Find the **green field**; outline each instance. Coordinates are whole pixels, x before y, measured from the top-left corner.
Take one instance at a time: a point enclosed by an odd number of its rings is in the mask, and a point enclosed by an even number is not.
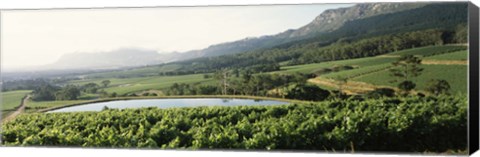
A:
[[[304,73],[310,73],[323,68],[330,68],[341,65],[348,65],[356,68],[353,69],[323,74],[320,77],[335,79],[342,77],[346,77],[353,81],[365,82],[376,85],[383,85],[396,87],[396,83],[388,82],[392,79],[387,69],[391,67],[391,63],[397,60],[399,55],[409,54],[436,55],[425,57],[425,59],[442,59],[447,60],[451,59],[455,60],[466,59],[467,50],[444,53],[437,53],[439,52],[450,51],[455,49],[464,48],[464,46],[456,46],[448,45],[446,46],[431,46],[405,50],[389,54],[390,56],[381,56],[344,60],[332,61],[320,63],[289,66],[282,66],[280,71],[275,71],[270,73],[293,73],[297,72]],[[103,89],[109,93],[115,92],[120,95],[148,90],[161,90],[169,87],[174,83],[192,83],[213,84],[217,83],[213,78],[203,79],[204,74],[192,74],[190,75],[168,76],[157,76],[124,78],[99,78],[71,81],[70,84],[82,85],[88,83],[96,83],[100,85],[103,80],[110,80],[111,82],[108,86]],[[451,93],[466,93],[467,89],[466,77],[467,75],[467,65],[421,65],[424,69],[420,77],[413,80],[417,85],[416,90],[423,90],[427,82],[433,78],[446,80],[451,84]],[[42,109],[80,103],[97,99],[99,95],[93,94],[87,94],[83,93],[80,98],[82,100],[66,101],[55,101],[35,102],[31,101],[26,105],[29,107],[27,111],[35,111]],[[109,76],[114,77],[118,74],[133,75],[139,75],[141,71],[148,72],[154,71],[153,67],[136,69],[122,72],[100,73],[104,76]],[[168,67],[163,66],[155,68],[168,68],[156,70],[158,71],[172,70],[179,67],[172,66]],[[333,89],[331,87],[319,85],[323,88],[328,89]]]
[[[468,70],[466,65],[420,65],[424,69],[422,73],[419,77],[412,79],[417,85],[416,90],[424,90],[427,84],[430,79],[442,79],[446,80],[450,84],[452,93],[467,93],[467,78]],[[376,85],[386,85],[396,87],[396,83],[388,82],[394,79],[387,70],[377,72],[361,76],[353,79],[354,81],[358,81],[370,83]]]
[[[347,78],[351,78],[352,81],[364,82],[376,85],[384,85],[396,87],[396,83],[389,82],[394,79],[390,75],[389,71],[387,69],[392,66],[391,63],[397,60],[399,55],[408,55],[427,56],[422,59],[443,60],[468,60],[467,50],[459,50],[467,48],[465,46],[451,45],[444,45],[442,46],[431,46],[409,49],[396,52],[381,56],[363,58],[346,60],[325,62],[321,63],[290,66],[281,67],[281,72],[286,73],[302,72],[300,73],[310,73],[323,68],[330,68],[337,65],[347,65],[356,66],[355,69],[333,72],[321,75],[319,76],[324,78],[337,79],[340,77]],[[426,83],[431,79],[444,79],[448,81],[451,87],[451,93],[467,93],[467,65],[422,65],[424,70],[419,78],[414,78],[413,81],[418,84],[416,90],[424,90]]]
[[[391,63],[384,63],[386,64],[373,65],[371,66],[361,67],[357,69],[347,70],[336,72],[326,74],[320,76],[322,77],[334,79],[341,77],[344,78],[349,78],[356,77],[367,74],[373,72],[386,69],[389,67],[391,67]]]
[[[141,91],[145,90],[156,89],[162,89],[166,88],[170,86],[174,83],[185,83],[206,82],[210,82],[214,80],[212,78],[206,79],[203,78],[203,74],[195,74],[191,75],[167,76],[142,77],[130,78],[110,78],[111,84],[104,90],[110,93],[115,92],[120,95],[128,93]],[[100,78],[96,79],[76,80],[69,83],[80,85],[88,83],[96,83],[100,85],[102,80],[107,80],[104,78]]]
[[[370,73],[378,74],[377,72],[385,69],[392,65],[390,64],[397,60],[399,55],[405,55],[410,54],[424,56],[429,56],[425,59],[436,59],[443,60],[453,59],[457,60],[462,59],[466,59],[466,51],[457,51],[459,50],[466,49],[466,46],[452,45],[442,45],[440,46],[431,46],[409,49],[391,53],[381,56],[324,62],[320,63],[309,64],[290,66],[282,66],[280,71],[269,72],[272,73],[294,73],[298,72],[303,73],[311,73],[317,70],[325,68],[331,68],[335,66],[353,66],[355,69],[333,72],[321,75],[324,77],[330,78],[347,77],[363,77],[356,79],[357,81],[374,82],[378,81],[368,81]],[[70,83],[79,85],[93,82],[101,85],[101,81],[106,80],[110,80],[111,84],[107,87],[103,89],[109,93],[115,92],[120,95],[147,90],[159,90],[164,89],[170,86],[174,83],[214,83],[214,78],[204,79],[202,74],[197,74],[173,76],[157,76],[159,72],[172,71],[181,68],[181,66],[174,64],[170,65],[156,66],[127,70],[93,74],[87,75],[87,77],[105,77],[71,81]],[[117,78],[122,76],[127,76],[132,78]],[[460,90],[465,88],[454,87],[455,89]],[[451,66],[443,68],[451,68]],[[140,76],[148,76],[146,77],[138,77]],[[459,75],[463,77],[464,75]]]
[[[206,79],[203,78],[203,74],[196,74],[192,75],[168,76],[141,77],[131,78],[101,78],[80,80],[70,81],[71,84],[81,85],[89,83],[95,83],[101,85],[102,80],[109,80],[112,82],[107,87],[103,89],[109,93],[115,92],[119,95],[136,92],[154,89],[161,90],[170,87],[174,83],[194,83],[199,82],[209,84],[214,83],[214,80],[212,78]],[[88,102],[94,100],[98,100],[98,95],[94,94],[87,94],[83,93],[79,98],[81,100],[57,101],[29,101],[27,104],[27,112],[34,112],[43,109],[55,107],[64,106],[81,103]]]
[[[290,66],[282,66],[280,71],[275,71],[270,73],[293,73],[297,72],[304,73],[311,73],[317,70],[325,68],[330,68],[341,65],[347,65],[355,67],[355,69],[333,72],[321,75],[321,77],[332,78],[344,77],[353,78],[354,81],[358,81],[370,83],[377,85],[387,85],[392,86],[396,85],[387,81],[392,80],[387,71],[382,71],[391,66],[391,63],[397,60],[399,55],[405,55],[410,54],[415,55],[428,56],[424,59],[452,60],[457,60],[466,59],[467,51],[465,50],[457,51],[466,48],[465,46],[451,45],[443,45],[441,46],[431,46],[409,49],[391,53],[383,56],[369,57],[345,60],[331,61],[319,63]],[[72,81],[73,84],[84,84],[93,82],[98,84],[107,79],[111,81],[110,85],[103,89],[109,93],[115,92],[120,95],[130,93],[153,89],[158,90],[167,88],[174,83],[208,83],[210,84],[215,82],[213,78],[204,79],[202,74],[194,74],[190,75],[170,76],[155,76],[127,78],[100,78]],[[425,69],[421,77],[415,79],[418,85],[418,89],[423,89],[426,82],[432,78],[445,79],[452,85],[452,91],[457,92],[461,91],[466,92],[466,66],[462,65],[423,65]],[[114,77],[118,75],[139,75],[143,73],[150,73],[156,69],[156,73],[163,71],[169,71],[181,68],[177,65],[169,65],[165,66],[141,68],[132,70],[120,71],[108,73],[99,73],[103,76]],[[91,74],[95,76],[100,74]]]
[[[90,100],[67,100],[65,101],[29,101],[25,104],[27,104],[27,107],[26,112],[34,112],[39,110],[44,109],[55,107],[70,105],[75,104],[87,102]]]
[[[414,48],[400,51],[387,54],[388,55],[394,55],[392,56],[401,55],[412,55],[429,56],[441,54],[455,51],[464,50],[468,48],[466,46],[452,45],[442,45],[440,46],[429,46],[417,48]]]
[[[396,60],[396,58],[384,57],[368,57],[364,58],[352,59],[346,60],[332,61],[320,63],[289,66],[281,67],[281,70],[278,72],[285,73],[293,73],[297,72],[306,73],[310,73],[316,70],[323,68],[330,68],[337,65],[345,65],[356,66],[360,68],[366,67],[369,66],[376,66],[381,65],[386,63],[390,63]]]
[[[458,51],[450,53],[448,53],[437,55],[426,57],[425,58],[425,59],[438,60],[468,60],[468,51],[466,50],[461,50],[463,51]]]
[[[8,114],[20,105],[22,98],[26,95],[32,91],[29,90],[19,90],[15,91],[1,92],[1,98],[2,102],[1,105],[2,113],[2,117],[6,116]]]

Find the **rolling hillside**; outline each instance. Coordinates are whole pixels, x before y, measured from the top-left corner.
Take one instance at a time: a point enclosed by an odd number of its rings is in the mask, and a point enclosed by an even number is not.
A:
[[[400,55],[413,55],[422,56],[423,61],[439,58],[446,62],[438,64],[428,64],[422,63],[423,73],[418,77],[412,79],[418,86],[414,89],[421,91],[425,89],[427,83],[432,79],[443,79],[448,81],[451,87],[452,94],[461,93],[465,94],[467,91],[467,75],[468,73],[467,64],[446,64],[450,61],[456,61],[460,59],[467,59],[466,46],[459,46],[447,45],[445,46],[430,46],[405,50],[384,55],[373,57],[342,61],[337,61],[325,63],[304,65],[297,66],[283,67],[283,69],[289,69],[292,73],[293,71],[308,72],[312,72],[318,69],[329,67],[336,65],[350,65],[358,67],[355,69],[329,73],[318,77],[314,79],[320,85],[337,87],[339,83],[334,81],[340,78],[348,78],[348,81],[353,84],[352,87],[357,86],[364,86],[363,90],[358,88],[350,93],[362,93],[372,90],[377,87],[389,87],[396,88],[396,83],[392,83],[393,78],[388,70],[392,66],[391,63],[399,58]]]

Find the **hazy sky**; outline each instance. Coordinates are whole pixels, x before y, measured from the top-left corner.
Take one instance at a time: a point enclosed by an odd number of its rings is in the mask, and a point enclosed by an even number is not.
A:
[[[138,48],[155,50],[161,52],[170,52],[175,51],[182,52],[195,49],[202,49],[214,44],[242,39],[249,37],[257,37],[263,35],[270,35],[282,32],[288,29],[296,29],[310,22],[318,15],[327,9],[352,6],[348,4],[326,4],[321,5],[284,5],[262,6],[227,6],[205,7],[177,7],[145,8],[92,9],[70,10],[30,10],[6,11],[1,13],[1,39],[2,65],[5,70],[54,63],[62,54],[78,52],[97,52],[108,51],[121,48]]]

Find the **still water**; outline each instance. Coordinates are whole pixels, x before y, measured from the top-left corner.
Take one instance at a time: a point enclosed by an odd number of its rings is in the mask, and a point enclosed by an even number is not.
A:
[[[216,98],[174,98],[170,99],[146,99],[124,100],[119,100],[104,102],[93,103],[63,108],[54,110],[48,112],[66,112],[89,111],[101,111],[105,106],[109,108],[121,109],[130,108],[153,107],[163,108],[184,107],[214,106],[229,106],[252,105],[276,105],[289,104],[289,102],[270,100],[246,99],[238,99]]]

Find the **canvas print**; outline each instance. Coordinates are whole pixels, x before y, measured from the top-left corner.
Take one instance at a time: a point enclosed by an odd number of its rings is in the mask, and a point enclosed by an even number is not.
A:
[[[1,55],[2,60],[1,113],[1,146],[141,149],[275,151],[357,153],[367,152],[445,154],[467,154],[468,61],[468,2],[379,3],[223,6],[118,8],[12,10],[1,11]]]

